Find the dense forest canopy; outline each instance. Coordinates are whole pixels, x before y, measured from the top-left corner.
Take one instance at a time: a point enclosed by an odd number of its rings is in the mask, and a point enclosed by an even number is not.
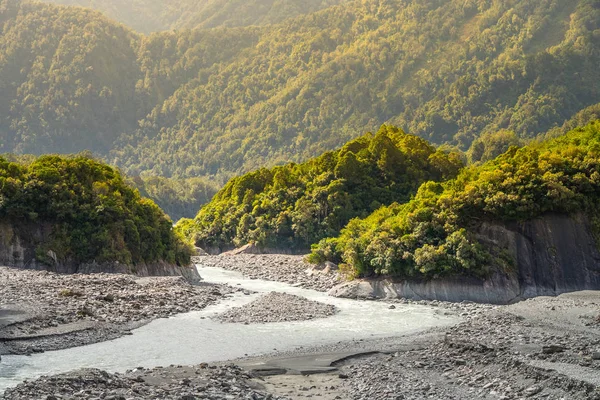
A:
[[[218,188],[212,183],[202,178],[190,178],[180,179],[150,176],[135,177],[128,180],[129,183],[140,191],[142,196],[153,200],[173,221],[177,221],[182,218],[191,218],[196,215],[201,206],[209,202],[217,192]]]
[[[232,176],[265,166],[301,161],[338,147],[362,133],[389,122],[436,144],[449,143],[466,150],[478,136],[505,130],[516,135],[515,141],[530,138],[559,126],[586,107],[600,102],[600,0],[504,0],[378,0],[350,1],[273,25],[189,30],[140,35],[92,10],[13,0],[0,0],[0,152],[35,153],[92,151],[133,176],[208,177],[222,184]],[[481,154],[481,161],[495,153]]]
[[[66,5],[80,6],[99,10],[109,17],[126,25],[141,33],[200,28],[231,27],[272,24],[283,21],[288,18],[316,11],[341,2],[343,0],[42,0],[48,2]]]
[[[376,134],[369,133],[347,143],[341,149],[329,152],[301,164],[289,164],[269,169],[264,168],[230,180],[215,196],[211,202],[202,208],[194,220],[181,220],[176,228],[197,245],[207,249],[225,249],[250,243],[265,247],[293,250],[305,250],[325,236],[337,235],[351,218],[367,215],[383,204],[389,204],[395,201],[408,201],[420,184],[426,181],[448,179],[455,176],[463,165],[459,155],[437,150],[424,140],[390,126],[382,126]]]
[[[52,251],[60,262],[86,263],[91,262],[119,262],[131,265],[161,261],[181,265],[190,264],[191,249],[173,232],[171,220],[151,201],[141,197],[138,191],[127,185],[121,175],[115,169],[84,156],[67,157],[53,156],[43,156],[14,163],[0,157],[0,221],[16,227],[24,225],[49,226],[52,231],[50,240],[38,244],[36,255],[39,261],[52,264],[52,258],[47,255]]]
[[[133,177],[124,177],[127,184],[139,190],[141,195],[152,200],[174,221],[184,218],[193,218],[197,213],[201,206],[209,202],[219,189],[214,183],[202,178],[184,178],[180,179],[151,176],[137,176]],[[5,153],[0,155],[4,159],[11,162],[26,164],[33,162],[37,157],[30,154],[23,154]],[[93,155],[89,152],[83,152],[76,155],[93,159]]]
[[[464,168],[456,179],[443,183],[429,182],[422,185],[414,199],[405,204],[396,203],[381,208],[365,219],[353,219],[342,231],[338,237],[325,239],[315,246],[310,257],[313,262],[328,260],[345,263],[355,276],[391,275],[401,277],[434,277],[448,274],[486,275],[492,268],[511,268],[511,260],[503,253],[503,249],[482,245],[477,238],[477,229],[483,222],[500,223],[533,219],[546,213],[587,213],[598,235],[600,223],[598,216],[600,200],[600,120],[551,140],[532,143],[522,148],[513,147],[495,159],[483,164]]]

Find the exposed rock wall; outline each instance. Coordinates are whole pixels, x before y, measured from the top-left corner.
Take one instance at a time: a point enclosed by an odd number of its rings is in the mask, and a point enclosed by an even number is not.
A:
[[[0,223],[0,265],[24,269],[47,270],[59,273],[71,274],[76,273],[123,273],[141,276],[183,276],[191,282],[201,280],[194,266],[182,266],[172,265],[165,262],[157,262],[132,266],[118,263],[92,263],[80,264],[70,261],[59,260],[54,252],[50,251],[44,254],[45,261],[40,261],[36,249],[40,243],[48,241],[52,231],[51,225],[45,224],[25,224],[18,226],[12,224]]]
[[[495,304],[507,304],[512,302],[520,296],[519,283],[512,275],[496,274],[492,278],[485,280],[459,277],[425,281],[392,281],[387,279],[371,280],[359,280],[347,282],[337,286],[330,290],[329,294],[336,297],[367,299],[372,298],[406,298],[416,300],[434,300],[454,302],[468,301]]]
[[[422,299],[448,301],[469,301],[502,304],[538,296],[553,296],[569,292],[583,290],[600,290],[600,254],[588,220],[584,215],[567,216],[563,215],[547,215],[541,218],[524,222],[508,224],[482,224],[478,231],[478,239],[491,248],[504,251],[513,259],[514,267],[511,271],[498,271],[486,280],[464,277],[457,277],[426,281],[359,280],[340,285],[329,292],[335,296],[357,298],[377,297],[382,298],[402,297],[413,299]]]

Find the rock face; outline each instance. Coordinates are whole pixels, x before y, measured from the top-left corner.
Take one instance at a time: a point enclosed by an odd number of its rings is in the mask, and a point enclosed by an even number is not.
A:
[[[480,230],[481,237],[500,247],[507,250],[516,263],[521,294],[525,298],[558,294],[582,290],[600,290],[600,254],[588,220],[584,215],[567,216],[561,215],[548,215],[542,218],[506,226],[483,224]]]
[[[588,220],[584,215],[567,216],[563,215],[547,215],[541,218],[524,222],[508,224],[482,224],[478,231],[478,238],[484,244],[503,251],[511,257],[515,267],[510,271],[498,271],[486,280],[466,277],[457,277],[426,281],[361,280],[342,284],[332,289],[330,294],[338,297],[363,298],[389,298],[402,297],[413,299],[452,301],[468,301],[503,304],[538,296],[552,296],[575,291],[600,289],[600,254]]]
[[[140,276],[182,276],[192,282],[199,281],[200,277],[195,267],[191,266],[182,266],[172,265],[165,262],[157,262],[132,266],[118,263],[91,263],[81,264],[73,262],[59,260],[54,252],[50,251],[45,255],[45,262],[40,262],[36,249],[38,244],[48,241],[52,231],[52,226],[48,224],[28,224],[17,227],[4,223],[0,223],[0,265],[24,269],[45,270],[64,274],[83,273],[122,273]]]
[[[518,281],[512,275],[496,274],[487,280],[463,277],[450,278],[426,281],[393,281],[385,279],[375,280],[359,280],[347,282],[330,289],[329,294],[336,297],[368,299],[387,298],[404,298],[416,300],[435,300],[452,302],[471,301],[480,303],[501,304],[507,304],[519,298],[520,294]]]

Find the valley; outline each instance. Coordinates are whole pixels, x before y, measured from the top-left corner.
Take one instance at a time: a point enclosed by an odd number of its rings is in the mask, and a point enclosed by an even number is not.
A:
[[[0,0],[0,400],[95,400],[304,400],[600,400],[600,0]]]

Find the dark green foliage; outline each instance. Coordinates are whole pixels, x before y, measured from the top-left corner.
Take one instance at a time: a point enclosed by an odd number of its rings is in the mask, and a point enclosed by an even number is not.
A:
[[[549,139],[561,136],[574,129],[578,127],[584,126],[592,122],[600,119],[600,103],[587,107],[576,114],[570,119],[564,123],[561,127],[557,127],[552,129],[545,135],[539,137],[538,139],[542,139],[544,138]]]
[[[443,183],[430,182],[423,185],[413,200],[403,205],[397,204],[381,208],[365,219],[353,219],[342,231],[339,237],[325,240],[313,248],[312,262],[329,259],[346,263],[357,277],[387,274],[403,277],[434,277],[446,274],[486,275],[489,266],[496,268],[509,268],[507,261],[503,259],[501,249],[485,248],[476,240],[475,232],[482,222],[500,222],[529,220],[547,213],[570,213],[587,212],[596,216],[600,197],[600,121],[583,128],[576,129],[561,137],[541,143],[534,143],[522,148],[512,147],[504,154],[484,164],[465,168],[456,179]]]
[[[181,221],[177,228],[199,246],[209,248],[215,247],[226,248],[252,242],[260,246],[295,250],[304,249],[324,237],[334,235],[353,217],[365,216],[383,204],[389,204],[394,201],[407,201],[423,181],[445,179],[455,176],[463,165],[457,153],[449,154],[436,150],[424,140],[390,126],[383,126],[375,135],[369,133],[344,145],[340,150],[326,153],[303,164],[290,164],[270,169],[262,169],[231,180],[215,196],[211,202],[202,208],[194,221]]]
[[[467,153],[469,163],[485,162],[493,159],[507,151],[511,146],[515,146],[519,147],[524,144],[523,140],[519,139],[515,133],[510,131],[502,130],[494,133],[484,133],[478,138],[474,140]]]
[[[84,156],[67,157],[53,156],[43,156],[26,163],[10,162],[0,157],[0,220],[17,227],[23,224],[28,225],[50,226],[52,230],[49,242],[40,243],[36,251],[40,262],[44,260],[49,250],[53,250],[62,262],[82,263],[95,261],[100,262],[119,262],[131,265],[161,261],[182,265],[189,265],[191,251],[173,231],[171,220],[150,200],[140,197],[139,192],[127,185],[119,173],[111,167]]]
[[[140,192],[142,196],[152,199],[174,221],[184,218],[191,218],[196,215],[201,206],[209,202],[218,190],[216,185],[201,178],[196,178],[178,179],[159,177],[137,177],[131,179],[132,183]]]
[[[344,144],[361,133],[387,122],[436,143],[448,142],[466,150],[478,135],[506,130],[528,139],[559,125],[581,110],[600,101],[600,11],[598,0],[504,0],[380,0],[350,1],[274,25],[158,33],[142,37],[90,10],[4,0],[0,15],[0,152],[73,152],[89,149],[133,175],[188,177],[210,176],[219,182],[263,166],[302,161]],[[183,9],[183,0],[161,3]],[[146,4],[139,0],[132,0],[126,4]],[[107,8],[117,3],[106,0]]]

